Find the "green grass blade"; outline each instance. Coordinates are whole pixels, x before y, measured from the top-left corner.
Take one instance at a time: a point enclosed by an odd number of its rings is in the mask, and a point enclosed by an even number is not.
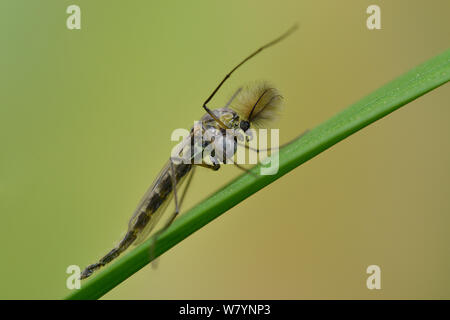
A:
[[[312,130],[302,138],[297,140],[280,150],[279,155],[279,170],[277,174],[264,176],[242,175],[177,219],[168,230],[161,234],[155,246],[155,254],[159,256],[200,228],[254,193],[303,163],[345,138],[397,109],[420,96],[449,81],[450,77],[450,49],[449,49],[387,84],[341,112]],[[150,262],[149,252],[150,240],[144,243],[105,268],[82,284],[81,289],[75,291],[66,299],[95,299],[99,298]],[[259,165],[252,170],[259,173]]]

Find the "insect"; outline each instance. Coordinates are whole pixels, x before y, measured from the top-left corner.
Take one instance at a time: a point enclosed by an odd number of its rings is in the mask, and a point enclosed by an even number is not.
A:
[[[85,279],[98,269],[114,260],[132,244],[136,245],[144,241],[160,219],[170,201],[174,198],[175,210],[158,233],[166,229],[174,220],[180,212],[180,208],[196,167],[201,166],[215,171],[220,169],[220,163],[225,163],[233,157],[240,140],[248,141],[252,138],[250,126],[263,126],[269,121],[274,119],[282,103],[282,98],[277,89],[264,82],[254,86],[248,86],[237,90],[224,107],[212,110],[207,105],[230,76],[242,65],[263,50],[278,43],[292,33],[298,27],[294,26],[282,35],[259,48],[243,60],[229,72],[204,102],[203,109],[207,112],[201,119],[198,126],[194,126],[187,137],[181,142],[179,150],[169,160],[142,198],[128,224],[127,232],[118,245],[97,262],[86,267],[79,278]],[[209,162],[203,161],[199,162],[193,161],[201,152],[203,156],[205,149],[209,149]],[[194,138],[200,134],[203,138],[200,148],[195,148]],[[177,192],[186,179],[187,183],[180,198]],[[245,142],[244,147],[251,149]],[[240,169],[247,170],[235,163]]]

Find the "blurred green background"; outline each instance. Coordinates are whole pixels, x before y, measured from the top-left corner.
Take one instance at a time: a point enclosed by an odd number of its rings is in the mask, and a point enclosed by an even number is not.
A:
[[[331,1],[170,1],[4,0],[0,2],[0,86],[0,203],[1,283],[0,298],[58,299],[67,295],[65,270],[69,264],[88,265],[110,250],[125,231],[128,220],[140,198],[167,159],[174,144],[169,140],[172,129],[190,126],[203,115],[201,105],[223,76],[242,58],[298,21],[302,27],[290,38],[251,61],[233,76],[210,106],[221,107],[237,86],[259,78],[272,81],[284,94],[287,106],[279,124],[282,143],[313,127],[390,80],[449,47],[450,25],[448,18],[449,0],[419,1]],[[288,299],[311,298],[450,298],[450,212],[449,85],[443,86],[354,135],[283,177],[206,226],[162,256],[158,269],[145,268],[103,297],[111,299],[222,298]],[[188,209],[241,173],[236,168],[226,166],[217,173],[199,169],[183,208]],[[371,3],[381,6],[382,30],[369,31],[366,27],[366,9]],[[382,267],[381,291],[366,289],[366,268],[373,263]],[[75,3],[82,9],[82,30],[66,29],[66,8]]]

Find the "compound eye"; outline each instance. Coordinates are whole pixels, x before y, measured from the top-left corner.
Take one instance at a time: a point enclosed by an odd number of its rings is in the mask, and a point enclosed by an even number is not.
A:
[[[249,121],[243,120],[240,123],[240,128],[245,132],[249,129],[250,125]]]

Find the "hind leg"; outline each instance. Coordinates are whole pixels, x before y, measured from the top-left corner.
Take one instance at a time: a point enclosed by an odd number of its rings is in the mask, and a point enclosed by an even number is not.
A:
[[[257,148],[253,148],[251,147],[246,144],[238,143],[238,145],[243,147],[249,150],[254,151],[258,153],[262,151],[271,151],[272,148],[261,149]],[[309,130],[310,129],[306,130],[301,134],[295,138],[288,142],[278,147],[278,149],[280,149],[303,137],[303,136],[309,132]]]
[[[180,199],[178,200],[178,196],[176,188],[176,184],[174,172],[173,168],[173,164],[171,162],[171,174],[173,174],[172,182],[174,186],[173,190],[174,192],[175,207],[175,211],[161,229],[157,231],[152,239],[152,242],[150,246],[150,258],[153,259],[152,267],[156,267],[155,246],[158,236],[169,227],[178,215],[182,204],[193,177],[194,176],[195,166],[193,166],[189,175],[187,182]]]

